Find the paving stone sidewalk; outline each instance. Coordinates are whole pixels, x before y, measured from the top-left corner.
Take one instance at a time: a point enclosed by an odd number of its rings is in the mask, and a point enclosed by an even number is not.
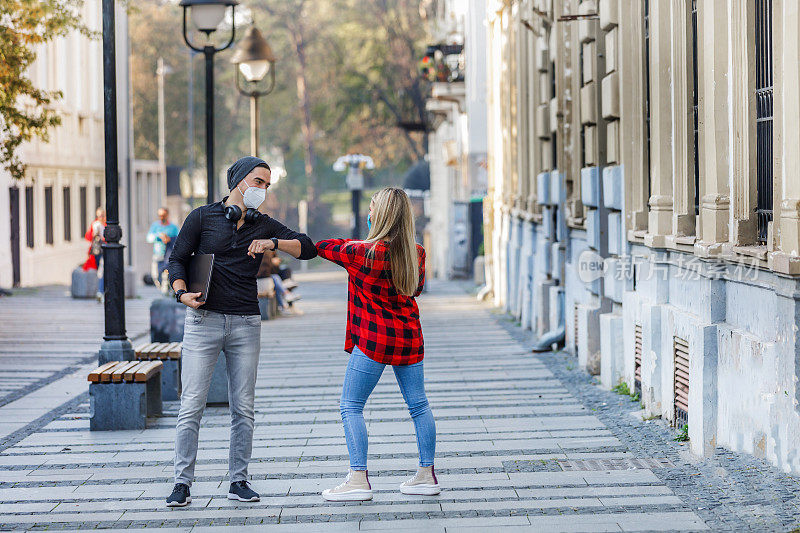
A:
[[[262,348],[256,395],[256,428],[251,474],[253,487],[263,495],[260,503],[246,504],[226,500],[229,416],[226,408],[208,408],[203,420],[192,505],[184,509],[167,509],[163,502],[172,485],[172,452],[177,402],[165,403],[165,413],[143,431],[89,433],[86,393],[54,412],[51,423],[31,427],[24,437],[0,450],[0,529],[63,530],[90,528],[148,529],[158,527],[178,531],[203,531],[224,526],[261,531],[348,531],[363,530],[476,531],[502,528],[535,531],[570,531],[729,530],[786,531],[798,515],[792,504],[799,493],[794,478],[777,474],[759,462],[730,456],[730,461],[753,468],[726,478],[716,467],[689,461],[666,428],[635,420],[630,414],[635,408],[628,399],[598,389],[588,376],[573,369],[564,354],[531,355],[525,335],[495,312],[479,304],[457,283],[432,282],[420,300],[426,341],[426,387],[438,425],[437,472],[445,490],[437,497],[401,496],[396,486],[415,470],[417,456],[413,428],[392,372],[386,371],[365,409],[370,437],[369,466],[376,499],[363,503],[327,503],[318,492],[339,483],[349,464],[337,406],[347,356],[342,351],[346,304],[344,276],[338,273],[312,273],[301,280],[303,314],[262,323]],[[746,488],[763,488],[773,481],[781,486],[745,508],[738,507]],[[778,506],[763,500],[775,494],[783,498]]]
[[[99,348],[104,330],[104,305],[93,299],[72,299],[67,286],[46,286],[37,288],[15,289],[13,296],[0,298],[0,447],[14,438],[16,432],[34,420],[49,415],[55,406],[59,406],[76,395],[67,383],[75,383],[69,377],[96,363],[96,353]],[[126,301],[127,330],[129,337],[142,339],[149,334],[149,304],[159,294],[154,287],[139,287],[138,297]]]

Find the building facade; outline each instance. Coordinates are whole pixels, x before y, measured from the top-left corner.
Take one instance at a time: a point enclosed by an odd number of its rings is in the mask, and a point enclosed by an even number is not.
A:
[[[506,309],[547,343],[559,342],[609,389],[623,382],[639,394],[647,414],[661,417],[680,427],[687,423],[692,452],[705,456],[718,446],[764,457],[785,471],[800,472],[800,416],[798,412],[800,365],[800,176],[800,4],[785,0],[492,0],[487,1],[489,174],[485,232],[487,284],[495,304]]]
[[[429,75],[431,90],[426,106],[430,119],[428,137],[428,155],[430,170],[429,226],[427,231],[428,263],[433,276],[439,278],[463,277],[472,273],[473,259],[478,253],[482,228],[482,201],[486,193],[486,87],[485,28],[483,24],[484,0],[475,0],[471,3],[455,0],[431,0],[424,3],[431,42],[425,57],[432,65]]]
[[[86,260],[89,244],[83,237],[95,215],[96,208],[105,206],[102,45],[101,39],[90,39],[74,31],[40,47],[29,74],[35,86],[47,90],[60,90],[64,96],[55,105],[63,123],[51,131],[49,143],[36,140],[20,146],[20,158],[26,166],[25,180],[15,181],[5,170],[0,170],[0,243],[0,287],[69,284],[72,269]],[[145,261],[138,238],[143,237],[138,225],[140,217],[155,218],[155,211],[164,198],[165,184],[163,165],[154,170],[151,163],[135,162],[132,157],[132,126],[130,118],[128,19],[124,9],[117,8],[117,99],[119,153],[120,219],[128,264],[143,274],[149,271],[149,255]],[[101,28],[101,0],[87,0],[81,8],[85,24],[95,32]],[[133,235],[134,247],[129,246]]]

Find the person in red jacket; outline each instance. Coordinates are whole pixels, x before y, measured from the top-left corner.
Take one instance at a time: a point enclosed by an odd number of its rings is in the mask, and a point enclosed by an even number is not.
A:
[[[83,270],[97,269],[99,278],[98,285],[97,299],[102,301],[104,289],[104,281],[101,269],[100,271],[101,260],[103,256],[102,243],[105,242],[103,234],[106,224],[106,211],[101,207],[96,208],[96,216],[87,230],[84,237],[90,244],[87,261],[84,263]]]
[[[344,267],[348,273],[348,316],[345,350],[351,354],[344,378],[340,408],[350,460],[350,470],[345,482],[321,494],[328,501],[352,501],[369,500],[373,497],[366,466],[368,441],[363,408],[387,364],[391,365],[414,423],[420,460],[417,474],[399,486],[403,494],[424,495],[437,495],[441,491],[433,468],[436,438],[435,422],[424,390],[423,356],[424,347],[418,307],[415,299],[422,291],[425,279],[425,249],[414,242],[414,222],[410,200],[402,189],[390,187],[378,191],[372,198],[368,220],[369,233],[366,240],[330,239],[317,242],[318,255]]]

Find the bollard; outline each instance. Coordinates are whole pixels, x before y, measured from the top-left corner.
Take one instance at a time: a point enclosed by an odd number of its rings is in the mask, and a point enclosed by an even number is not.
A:
[[[135,270],[131,267],[125,267],[124,272],[124,276],[125,298],[130,299],[136,298],[137,292],[136,278],[136,274]]]
[[[97,270],[91,269],[85,272],[80,266],[72,271],[71,290],[71,296],[74,298],[95,298],[98,291],[98,283]]]
[[[183,333],[186,311],[186,306],[177,302],[172,298],[164,298],[154,299],[150,306],[151,342],[181,342],[183,339]]]

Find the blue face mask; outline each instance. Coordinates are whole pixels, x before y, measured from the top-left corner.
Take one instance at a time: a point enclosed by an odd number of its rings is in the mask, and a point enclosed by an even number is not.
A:
[[[371,231],[371,214],[368,214],[367,221],[367,225],[368,231]]]

